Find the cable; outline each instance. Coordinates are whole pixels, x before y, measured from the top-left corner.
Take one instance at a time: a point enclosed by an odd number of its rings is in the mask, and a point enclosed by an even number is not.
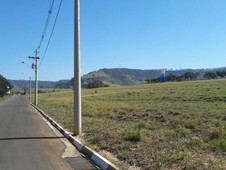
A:
[[[47,51],[52,37],[56,24],[59,14],[62,4],[63,0],[61,0],[60,4],[59,5],[56,17],[54,22],[50,36],[46,47],[45,50],[44,54],[43,55],[40,63],[38,68],[40,68],[41,64],[42,64],[43,60],[45,57]]]
[[[45,24],[41,37],[40,41],[38,45],[38,50],[39,50],[42,44],[43,40],[45,36],[45,34],[47,30],[50,19],[51,16],[54,3],[54,0],[50,0],[50,5],[48,13]]]

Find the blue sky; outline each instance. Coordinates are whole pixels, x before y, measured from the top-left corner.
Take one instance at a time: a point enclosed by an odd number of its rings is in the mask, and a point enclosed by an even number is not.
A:
[[[103,68],[124,68],[147,69],[158,69],[165,68],[169,69],[192,68],[205,68],[226,67],[226,12],[225,8],[226,4],[226,0],[81,0],[81,69],[83,74]],[[33,62],[27,57],[34,55],[34,51],[37,47],[40,40],[48,12],[50,0],[0,0],[0,73],[8,79],[28,79],[30,75],[34,79],[34,72],[28,67],[20,62],[23,61],[30,65]],[[73,75],[73,0],[64,0],[53,36],[48,50],[39,70],[39,80],[51,80],[70,79]],[[38,56],[42,58],[44,51],[56,14],[60,0],[55,0],[53,11],[48,29]]]

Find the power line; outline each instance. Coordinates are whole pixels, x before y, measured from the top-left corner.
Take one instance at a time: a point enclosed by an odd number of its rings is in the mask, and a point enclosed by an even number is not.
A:
[[[40,67],[43,61],[43,60],[45,57],[47,51],[52,37],[56,24],[60,11],[62,4],[63,0],[61,0],[59,5],[56,17],[54,22],[50,36],[48,42],[46,46],[45,51],[43,55],[40,63],[38,69]]]
[[[42,43],[45,36],[45,34],[47,30],[49,23],[52,12],[53,7],[54,3],[54,0],[50,0],[50,5],[48,13],[45,24],[41,37],[40,41],[38,45],[38,51],[41,47]]]

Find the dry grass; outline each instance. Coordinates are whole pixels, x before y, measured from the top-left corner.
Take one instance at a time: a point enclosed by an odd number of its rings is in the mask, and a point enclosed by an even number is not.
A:
[[[85,143],[96,150],[105,150],[110,152],[117,156],[117,158],[131,165],[135,165],[145,169],[226,169],[226,84],[226,80],[215,80],[211,81],[201,81],[174,83],[155,84],[94,89],[82,89],[82,97],[83,130]],[[66,128],[72,130],[73,96],[73,91],[63,91],[40,94],[39,98],[40,108],[45,111],[58,122]]]
[[[13,96],[12,95],[11,93],[10,95],[6,95],[2,97],[0,97],[0,104],[3,103],[3,102]]]

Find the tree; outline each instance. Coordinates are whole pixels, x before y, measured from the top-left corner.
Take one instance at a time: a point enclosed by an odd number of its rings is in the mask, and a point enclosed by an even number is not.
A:
[[[158,78],[154,78],[150,80],[145,80],[149,83],[159,83],[161,79],[159,78],[161,77],[156,77]]]
[[[176,80],[176,76],[173,74],[168,74],[170,75],[166,76],[166,81],[171,81],[172,82]]]
[[[1,75],[0,76],[0,97],[3,97],[7,92],[9,90],[13,87],[8,81],[6,78]]]
[[[150,84],[152,80],[150,79],[146,79],[147,84]]]
[[[199,73],[195,72],[187,72],[183,75],[185,80],[193,80],[197,79],[197,78],[199,75]]]
[[[225,74],[226,76],[226,71],[217,71],[216,74],[222,78],[224,78]]]
[[[104,87],[108,87],[110,86],[103,83],[104,82],[97,80],[95,80],[91,82],[88,82],[87,87],[87,88],[91,89],[89,88],[97,88]]]
[[[217,74],[214,72],[209,71],[207,72],[203,75],[204,80],[205,79],[213,79],[217,78]]]

